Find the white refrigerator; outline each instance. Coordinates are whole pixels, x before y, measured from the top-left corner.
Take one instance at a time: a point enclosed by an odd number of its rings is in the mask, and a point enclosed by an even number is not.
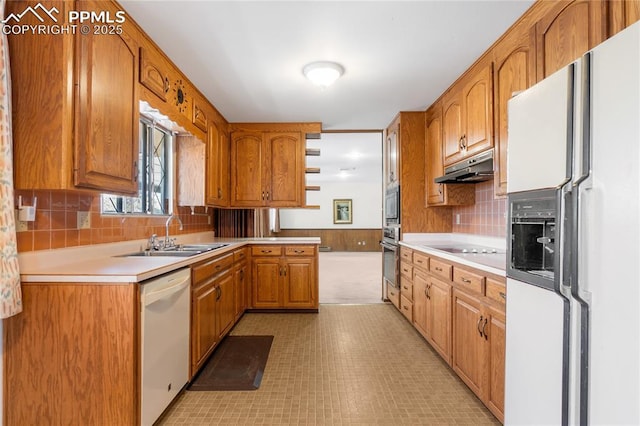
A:
[[[509,199],[506,328],[505,425],[640,425],[640,23],[636,23],[595,48],[577,61],[509,100],[508,194]]]

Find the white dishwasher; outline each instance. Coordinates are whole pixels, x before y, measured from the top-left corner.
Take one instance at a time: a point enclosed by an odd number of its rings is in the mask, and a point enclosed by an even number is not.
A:
[[[185,268],[141,283],[141,350],[142,368],[141,421],[142,426],[152,425],[188,381],[189,361],[190,292],[191,273],[189,268]]]

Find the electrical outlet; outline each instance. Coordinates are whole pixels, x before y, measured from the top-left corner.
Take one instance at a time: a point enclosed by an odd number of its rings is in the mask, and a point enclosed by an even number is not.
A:
[[[366,241],[362,241],[362,244],[363,246],[366,245]]]
[[[210,225],[212,224],[212,218],[209,214],[207,217],[207,224]]]
[[[460,214],[456,214],[455,217],[455,221],[456,225],[459,225],[461,222],[460,218]]]
[[[16,232],[24,232],[28,230],[28,222],[19,220],[19,211],[17,208],[15,211],[15,224]]]
[[[80,229],[90,229],[91,225],[90,217],[90,213],[86,211],[78,211],[77,214],[77,228]]]

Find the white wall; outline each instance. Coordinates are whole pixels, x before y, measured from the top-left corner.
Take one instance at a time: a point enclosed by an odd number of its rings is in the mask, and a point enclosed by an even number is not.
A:
[[[341,229],[358,228],[363,229],[378,228],[382,227],[382,204],[381,181],[373,183],[323,183],[320,191],[307,193],[307,202],[311,205],[319,205],[321,209],[280,209],[280,229],[323,229],[332,228]],[[352,224],[333,224],[333,199],[352,199]]]
[[[321,173],[307,175],[307,185],[320,185],[321,191],[307,191],[307,205],[318,205],[321,209],[280,209],[280,228],[285,229],[366,229],[382,227],[382,207],[383,201],[382,178],[382,134],[377,132],[371,133],[324,133],[320,140],[309,140],[306,145],[311,148],[319,148],[321,153],[319,157],[307,156],[307,167],[320,167]],[[352,199],[352,224],[333,224],[333,199]]]

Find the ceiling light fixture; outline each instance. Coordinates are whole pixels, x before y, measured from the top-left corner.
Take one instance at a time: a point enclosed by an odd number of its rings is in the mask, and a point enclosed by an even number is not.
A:
[[[320,61],[307,64],[303,69],[303,74],[314,84],[323,88],[326,88],[332,84],[344,73],[344,68],[339,64],[334,62]]]

